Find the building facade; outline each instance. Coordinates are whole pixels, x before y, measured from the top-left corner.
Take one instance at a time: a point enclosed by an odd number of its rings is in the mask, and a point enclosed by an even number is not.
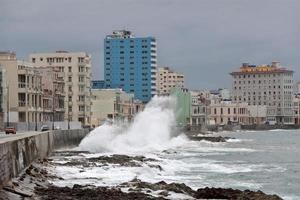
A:
[[[239,71],[232,72],[231,74],[234,80],[233,82],[232,95],[232,100],[237,103],[247,102],[250,105],[263,105],[267,106],[267,121],[269,122],[281,124],[290,124],[294,123],[293,116],[293,71],[287,69],[282,67],[279,62],[272,62],[272,65],[250,65],[247,63],[245,63],[241,66]]]
[[[6,108],[4,114],[4,120],[8,126],[15,125],[18,123],[23,122],[29,123],[33,122],[37,123],[42,121],[43,110],[42,99],[42,77],[38,71],[34,68],[30,62],[20,61],[22,60],[17,60],[15,52],[0,52],[0,64],[5,71],[5,81],[6,87],[5,91],[8,99],[4,101],[7,102]]]
[[[120,89],[92,89],[92,126],[96,127],[102,124],[107,120],[112,121],[118,120],[127,121],[131,121],[137,113],[144,109],[144,104],[140,101],[134,99],[134,95],[125,92]]]
[[[105,81],[103,80],[93,80],[92,83],[92,89],[105,89]]]
[[[107,35],[104,41],[104,74],[105,84],[107,88],[120,88],[129,93],[134,93],[135,98],[147,103],[156,93],[156,79],[157,57],[157,52],[156,39],[153,37],[134,37],[130,31],[120,30],[122,31],[114,31],[111,35]]]
[[[223,101],[219,103],[213,103],[209,106],[210,110],[209,119],[210,124],[214,124],[223,125],[235,123],[242,124],[249,124],[249,117],[248,104],[246,103],[233,103],[230,101]]]
[[[198,91],[190,91],[191,95],[191,108],[190,123],[188,123],[192,126],[197,125],[195,126],[207,124],[206,123],[207,121],[207,107],[206,103],[202,97],[202,93]]]
[[[300,125],[300,95],[296,95],[294,98],[293,102],[294,118],[295,124]]]
[[[64,87],[64,81],[62,71],[61,73],[58,69],[51,67],[40,67],[38,68],[34,68],[38,71],[42,78],[42,92],[43,122],[59,122],[64,121],[65,110],[64,105],[65,98]]]
[[[54,53],[36,53],[30,55],[30,60],[35,67],[43,68],[47,68],[51,67],[58,71],[57,75],[64,80],[64,89],[65,99],[64,106],[65,110],[64,115],[64,120],[67,121],[81,122],[84,125],[90,125],[91,109],[91,56],[84,52],[76,52],[58,51]]]
[[[167,67],[159,67],[157,70],[156,84],[157,88],[157,95],[170,95],[170,92],[171,88],[177,87],[178,88],[184,88],[184,75],[176,72]]]

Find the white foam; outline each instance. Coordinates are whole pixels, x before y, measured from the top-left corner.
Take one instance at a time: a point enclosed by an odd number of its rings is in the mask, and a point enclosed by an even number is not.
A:
[[[110,124],[105,124],[95,129],[80,143],[79,148],[81,150],[86,150],[92,152],[109,152],[120,153],[143,152],[167,149],[171,145],[182,145],[187,139],[183,135],[172,139],[173,128],[175,127],[175,115],[174,113],[176,105],[175,97],[154,97],[146,106],[143,112],[139,113],[134,119],[133,123],[129,124],[122,124],[118,123]]]

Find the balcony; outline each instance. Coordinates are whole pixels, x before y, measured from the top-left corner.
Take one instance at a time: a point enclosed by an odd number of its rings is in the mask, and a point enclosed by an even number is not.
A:
[[[85,76],[87,75],[87,72],[78,72],[78,75]]]
[[[26,85],[28,85],[24,82],[19,82],[18,84],[18,88],[26,88]]]
[[[26,101],[19,101],[19,105],[18,103],[19,107],[25,107],[26,105]]]

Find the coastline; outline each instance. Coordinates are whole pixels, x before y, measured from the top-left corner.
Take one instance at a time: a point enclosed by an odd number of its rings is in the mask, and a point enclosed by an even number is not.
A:
[[[258,191],[242,190],[227,188],[211,188],[207,187],[194,190],[188,186],[182,183],[168,183],[161,181],[154,183],[144,182],[136,178],[130,181],[114,186],[99,186],[74,184],[73,187],[59,187],[52,184],[51,181],[56,180],[63,180],[63,178],[52,174],[45,168],[48,166],[53,164],[51,159],[42,159],[44,160],[39,160],[28,167],[19,177],[12,180],[9,185],[3,188],[0,192],[0,199],[14,199],[35,200],[44,199],[48,200],[53,199],[61,200],[72,199],[77,200],[81,199],[118,200],[126,199],[130,200],[137,199],[152,199],[156,200],[173,199],[244,199],[255,200],[259,199],[264,200],[281,200],[282,198],[276,195],[272,195],[266,194],[259,190]],[[129,160],[125,160],[123,156],[118,155],[116,160],[113,161],[121,165],[128,163],[137,158],[125,156]],[[111,163],[113,159],[106,157],[107,161]],[[69,151],[66,153],[76,154],[76,152]],[[104,159],[102,157],[99,161]]]

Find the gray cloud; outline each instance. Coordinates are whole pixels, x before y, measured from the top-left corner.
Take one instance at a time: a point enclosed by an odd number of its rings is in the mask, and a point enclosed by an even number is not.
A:
[[[300,25],[298,21],[300,17],[300,1],[296,0],[87,0],[62,0],[58,1],[34,0],[21,1],[15,0],[0,0],[0,50],[14,50],[20,58],[26,59],[30,52],[47,52],[62,49],[72,51],[85,51],[93,55],[93,78],[102,78],[103,62],[103,38],[113,30],[125,28],[131,30],[138,36],[155,36],[158,41],[159,64],[172,67],[186,75],[188,88],[203,88],[230,87],[230,79],[229,72],[239,67],[241,63],[246,61],[256,64],[269,63],[273,60],[279,60],[284,65],[298,71],[295,75],[296,79],[300,80],[299,66],[300,62]]]

